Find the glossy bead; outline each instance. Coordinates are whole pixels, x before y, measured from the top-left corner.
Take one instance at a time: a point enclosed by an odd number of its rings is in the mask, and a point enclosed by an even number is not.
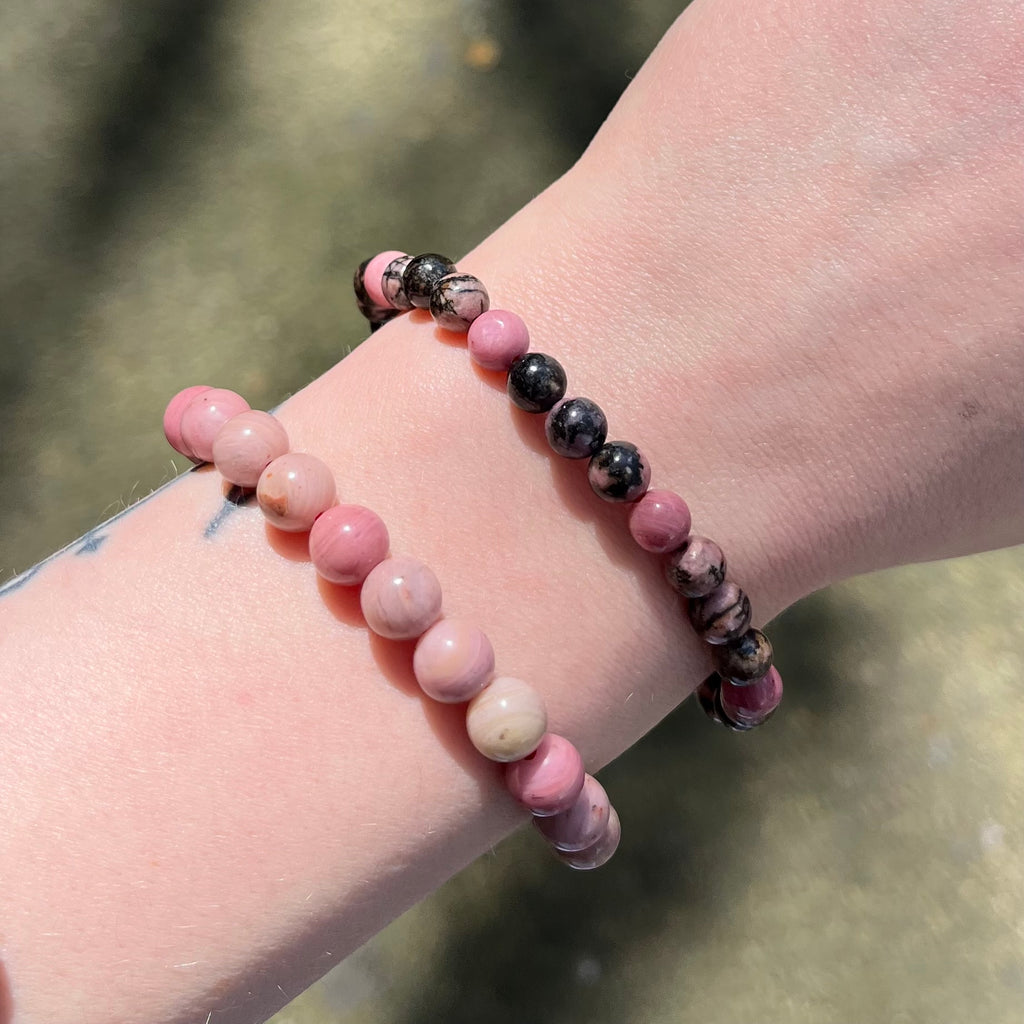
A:
[[[402,311],[412,309],[413,305],[406,293],[404,283],[404,272],[414,257],[407,255],[397,257],[386,266],[382,279],[382,293],[388,304],[392,307]]]
[[[723,644],[742,635],[749,627],[751,616],[751,606],[749,598],[741,588],[733,582],[727,580],[705,597],[691,600],[689,608],[690,620],[696,632],[707,642],[713,644]]]
[[[592,846],[600,839],[606,828],[609,820],[610,804],[605,790],[592,775],[586,774],[581,792],[571,807],[553,816],[535,818],[534,823],[539,830],[556,849],[566,852],[577,852]]]
[[[440,583],[431,569],[420,560],[407,556],[397,556],[386,559],[368,573],[359,596],[362,612],[370,629],[382,637],[396,640],[419,637],[440,617],[442,600]]]
[[[644,550],[660,554],[675,550],[683,543],[689,534],[691,525],[691,513],[685,500],[673,491],[661,489],[647,491],[632,508],[629,515],[629,528],[634,541]]]
[[[511,677],[496,677],[484,690],[471,700],[467,708],[466,725],[470,740],[479,752],[492,761],[509,762],[520,760],[536,749],[546,731],[547,717],[544,703],[538,692],[524,681]]]
[[[489,308],[489,297],[483,284],[474,276],[462,273],[453,273],[442,277],[435,285],[430,295],[429,307],[432,318],[442,328],[458,332],[467,332],[472,323]]]
[[[588,398],[577,397],[562,400],[551,409],[546,418],[545,431],[550,447],[561,456],[573,459],[589,458],[604,445],[607,434],[607,419],[598,405]]]
[[[470,700],[486,686],[493,676],[495,661],[493,647],[484,632],[468,621],[455,618],[444,618],[432,626],[420,637],[414,652],[413,669],[418,683],[427,695],[442,703],[459,703]]]
[[[211,462],[213,457],[213,441],[223,425],[231,418],[250,409],[248,402],[238,394],[227,389],[213,388],[196,394],[189,402],[182,413],[180,430],[183,444],[195,457],[203,462]]]
[[[727,643],[714,647],[714,656],[717,670],[721,676],[730,680],[737,685],[743,685],[763,676],[772,665],[773,650],[770,642],[763,632],[755,628],[750,628],[743,634]]]
[[[511,401],[519,408],[532,413],[548,412],[564,395],[567,381],[565,371],[559,362],[552,357],[541,353],[531,352],[512,363],[507,382],[507,393]]]
[[[467,335],[468,350],[473,361],[485,369],[507,371],[515,361],[527,353],[529,349],[529,334],[525,322],[516,314],[508,311],[491,309],[477,317],[470,326]]]
[[[389,250],[378,254],[368,261],[364,273],[364,287],[367,295],[372,304],[378,307],[386,307],[391,305],[383,290],[383,276],[388,267],[393,261],[406,255],[405,253],[395,250]]]
[[[716,704],[722,680],[717,673],[713,672],[701,682],[694,692],[699,705],[706,715],[718,724],[722,724],[722,720],[718,712]]]
[[[302,452],[289,452],[270,463],[259,477],[256,493],[259,505],[267,521],[276,528],[286,532],[303,532],[310,529],[318,516],[334,504],[336,497],[335,481],[330,469],[318,458]]]
[[[167,405],[163,419],[163,429],[168,442],[174,450],[196,462],[201,462],[184,444],[181,434],[181,423],[184,410],[195,396],[213,389],[206,385],[195,385],[184,389],[175,394]]]
[[[429,307],[432,290],[440,279],[456,272],[455,264],[446,257],[435,253],[427,253],[413,257],[406,266],[402,281],[405,295],[414,307],[423,308]]]
[[[229,482],[243,488],[255,488],[261,474],[271,461],[287,452],[289,448],[289,440],[285,429],[277,419],[268,413],[250,409],[233,417],[223,425],[214,439],[212,449],[213,462],[220,473]]]
[[[332,583],[348,586],[360,584],[374,567],[385,559],[389,546],[389,535],[383,520],[373,511],[360,505],[340,504],[325,510],[314,522],[309,535],[309,550],[312,563],[320,576]]]
[[[585,772],[582,757],[574,745],[564,737],[551,733],[546,733],[535,750],[523,759],[510,764],[506,767],[506,785],[513,796],[527,807],[537,816],[549,816],[566,810],[574,804],[583,787]]]
[[[783,691],[781,676],[773,665],[761,678],[745,685],[737,685],[728,680],[722,682],[720,693],[721,708],[731,721],[746,729],[752,728],[764,723],[772,714],[781,702]]]
[[[636,447],[628,442],[611,442],[604,445],[591,459],[588,469],[588,479],[592,488],[597,495],[607,501],[622,503],[636,501],[645,493],[649,485],[651,472],[649,464]]]
[[[577,870],[591,870],[603,866],[616,853],[621,837],[621,824],[615,808],[610,806],[608,820],[604,831],[595,843],[583,850],[572,852],[555,851],[560,860],[568,866]]]
[[[685,597],[698,598],[709,594],[725,580],[726,570],[726,561],[720,545],[705,537],[691,535],[669,557],[666,566],[668,580],[675,590]]]

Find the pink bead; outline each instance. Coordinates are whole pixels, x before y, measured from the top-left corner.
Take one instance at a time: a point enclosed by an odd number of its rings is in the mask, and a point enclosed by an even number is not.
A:
[[[196,462],[201,462],[184,444],[181,434],[181,422],[184,411],[187,406],[195,396],[213,389],[208,385],[195,385],[181,390],[171,399],[166,408],[163,419],[163,429],[168,443],[178,452]]]
[[[691,526],[691,514],[687,504],[682,497],[670,490],[656,489],[645,493],[643,497],[632,506],[629,517],[629,529],[636,543],[645,550],[657,553],[666,553],[679,547],[689,534]]]
[[[527,807],[537,816],[550,816],[569,809],[576,801],[584,785],[585,771],[581,755],[571,742],[556,734],[546,733],[535,751],[523,759],[508,765],[506,771],[506,784],[513,796]]]
[[[427,695],[440,702],[457,703],[470,700],[486,686],[493,676],[495,663],[493,647],[483,631],[467,621],[453,618],[444,618],[425,632],[418,642],[414,653],[413,668],[417,681]]]
[[[419,636],[440,617],[442,598],[440,583],[430,568],[418,560],[407,556],[399,556],[386,559],[375,567],[367,576],[360,595],[361,609],[370,629],[379,635],[389,639],[411,639]]]
[[[720,699],[722,709],[731,721],[740,726],[752,728],[765,722],[779,705],[783,694],[783,686],[781,676],[773,665],[762,677],[744,685],[738,685],[726,679],[721,682]]]
[[[218,388],[212,388],[196,395],[189,401],[182,414],[180,432],[185,447],[201,462],[210,462],[213,458],[213,441],[223,425],[231,418],[250,409],[248,402],[234,391]]]
[[[516,313],[492,308],[474,319],[469,328],[467,338],[471,358],[482,367],[494,370],[508,370],[514,361],[529,351],[529,333],[525,323]]]
[[[275,459],[288,451],[289,443],[287,433],[278,420],[268,413],[250,409],[233,417],[222,426],[214,439],[212,447],[213,461],[218,471],[230,482],[240,487],[251,488],[255,487],[263,470]]]
[[[605,790],[593,776],[586,774],[581,792],[572,806],[568,809],[550,817],[538,817],[534,819],[535,826],[556,849],[567,852],[581,851],[597,842],[605,830],[609,819],[610,804]]]
[[[621,839],[621,826],[616,810],[611,806],[605,830],[596,842],[583,850],[575,852],[556,851],[559,859],[570,867],[579,870],[590,870],[598,868],[607,862],[615,852]]]
[[[387,251],[378,254],[369,261],[363,275],[363,283],[367,294],[374,304],[381,307],[393,308],[382,290],[382,278],[387,267],[393,260],[407,255],[400,251]]]
[[[330,469],[320,460],[306,453],[290,452],[279,457],[269,464],[260,476],[257,485],[257,500],[267,521],[276,528],[286,532],[302,532],[310,529],[317,517],[333,505],[336,499],[336,485]]]
[[[309,538],[309,550],[314,567],[323,578],[333,583],[349,586],[362,583],[370,571],[386,557],[389,546],[389,535],[383,520],[371,510],[360,505],[342,504],[328,509],[314,521]]]

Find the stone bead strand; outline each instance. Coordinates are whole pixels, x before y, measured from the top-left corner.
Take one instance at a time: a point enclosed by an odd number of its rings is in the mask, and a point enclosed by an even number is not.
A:
[[[726,579],[726,559],[720,547],[711,539],[691,534],[691,513],[683,497],[670,490],[650,490],[651,466],[639,449],[628,441],[607,441],[608,425],[604,412],[589,397],[567,397],[567,374],[557,358],[529,350],[528,327],[516,313],[490,309],[486,289],[475,277],[457,272],[453,261],[433,253],[414,257],[389,250],[364,264],[368,273],[383,275],[365,288],[400,311],[415,305],[429,308],[436,323],[447,329],[466,333],[470,356],[481,368],[507,372],[506,391],[511,402],[526,413],[545,414],[545,432],[551,449],[564,458],[586,460],[590,486],[602,500],[629,505],[629,530],[636,543],[646,551],[666,557],[666,575],[671,586],[686,600],[688,618],[698,636],[711,646],[717,670],[697,688],[698,701],[711,718],[739,732],[766,722],[782,699],[782,680],[772,661],[772,645],[761,631],[750,627],[752,612],[749,597],[734,581]]]
[[[505,766],[506,789],[535,819],[551,822],[540,830],[562,862],[581,871],[603,865],[616,850],[621,834],[618,818],[598,782],[586,773],[580,753],[568,739],[547,731],[547,713],[541,693],[520,678],[495,675],[495,655],[488,637],[470,621],[442,615],[442,586],[430,568],[414,557],[389,554],[390,540],[386,525],[376,513],[364,506],[337,503],[336,481],[325,463],[309,454],[291,451],[286,429],[270,414],[250,409],[241,395],[200,385],[175,394],[164,415],[164,432],[173,448],[194,461],[209,450],[219,472],[231,485],[253,491],[267,523],[288,533],[308,532],[309,555],[318,574],[330,584],[360,587],[360,608],[371,631],[388,640],[414,640],[413,673],[424,694],[440,703],[465,704],[468,737],[483,756]],[[387,252],[363,265],[381,274],[402,255]],[[382,291],[367,281],[364,290],[377,303]],[[190,431],[184,425],[186,414],[196,426]]]

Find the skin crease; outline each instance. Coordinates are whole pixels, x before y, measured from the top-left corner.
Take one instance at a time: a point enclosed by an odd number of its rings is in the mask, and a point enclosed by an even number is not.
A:
[[[698,0],[667,34],[578,165],[458,265],[484,280],[494,306],[516,309],[531,327],[533,349],[554,353],[570,372],[570,390],[599,400],[616,439],[635,439],[654,466],[653,486],[677,487],[691,504],[695,529],[721,541],[761,623],[812,590],[860,571],[1024,541],[1024,296],[1021,174],[1024,12],[1013,2],[897,2],[880,12],[825,0]],[[218,475],[195,472],[117,523],[93,559],[57,558],[1,604],[0,662],[8,667],[0,719],[2,950],[18,1024],[115,1022],[261,1021],[405,908],[523,820],[465,738],[461,712],[415,695],[408,649],[369,639],[352,598],[317,584],[296,540],[271,535],[255,509],[234,511],[208,541],[202,535],[222,506]],[[678,610],[652,559],[630,545],[623,510],[595,502],[580,467],[548,456],[540,418],[510,410],[498,375],[471,370],[463,347],[438,343],[428,317],[418,312],[390,324],[280,411],[295,450],[313,451],[339,472],[340,497],[379,510],[391,531],[392,551],[422,557],[440,576],[447,613],[472,615],[494,642],[499,671],[526,678],[546,695],[552,729],[572,737],[594,771],[645,732],[706,674],[710,657],[678,622]],[[602,595],[594,617],[559,614],[580,591]]]

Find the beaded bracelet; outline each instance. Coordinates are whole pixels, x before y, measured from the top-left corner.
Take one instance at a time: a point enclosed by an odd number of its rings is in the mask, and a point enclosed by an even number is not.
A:
[[[200,385],[186,388],[172,398],[163,417],[164,434],[173,448],[197,464],[211,461],[226,480],[243,494],[254,494],[267,522],[280,531],[308,534],[309,555],[318,574],[332,585],[360,587],[360,606],[368,627],[377,635],[390,640],[417,639],[413,657],[413,674],[425,694],[441,703],[466,703],[466,726],[471,742],[487,759],[505,764],[505,783],[512,795],[531,812],[536,826],[564,864],[583,870],[599,867],[614,854],[621,836],[620,821],[601,784],[585,770],[581,754],[569,740],[547,730],[547,714],[542,696],[526,682],[511,676],[495,676],[495,650],[482,630],[462,618],[442,617],[442,590],[432,569],[413,557],[389,554],[390,538],[384,520],[366,506],[337,503],[337,484],[327,464],[309,454],[291,451],[285,427],[269,413],[252,410],[244,398],[232,391]]]
[[[636,446],[626,441],[607,441],[608,425],[602,409],[588,397],[566,397],[567,379],[562,365],[550,355],[529,351],[529,331],[517,313],[491,309],[486,287],[474,276],[459,272],[451,259],[432,252],[413,257],[398,251],[385,251],[362,263],[353,277],[357,301],[373,331],[398,314],[413,308],[428,308],[436,324],[450,331],[466,333],[470,357],[482,368],[507,372],[507,396],[520,410],[546,414],[545,433],[553,451],[568,459],[588,459],[587,477],[594,492],[605,501],[630,504],[629,531],[641,549],[664,556],[668,582],[687,602],[688,619],[699,636],[712,646],[715,669],[696,690],[699,704],[710,718],[736,732],[746,732],[768,720],[782,700],[783,684],[773,660],[772,644],[761,630],[750,626],[752,612],[749,598],[737,584],[726,577],[726,559],[718,543],[690,533],[691,513],[683,497],[670,490],[650,490],[651,467]]]

